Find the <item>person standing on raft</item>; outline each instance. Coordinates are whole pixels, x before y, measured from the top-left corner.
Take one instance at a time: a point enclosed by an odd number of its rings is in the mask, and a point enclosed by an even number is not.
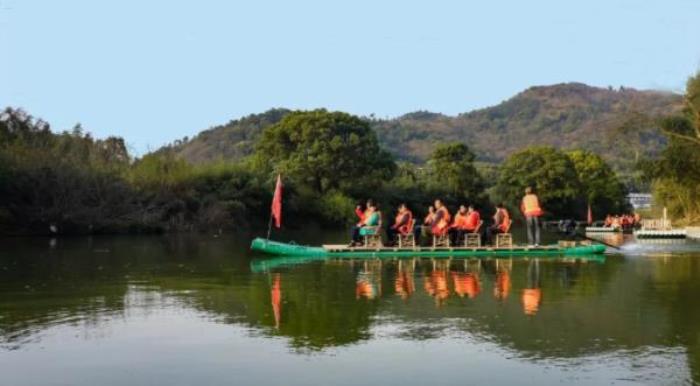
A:
[[[539,246],[540,242],[540,236],[539,217],[543,216],[543,211],[540,206],[538,198],[533,192],[532,187],[527,187],[525,190],[525,196],[523,197],[520,209],[523,213],[526,219],[526,223],[528,243],[531,246]]]

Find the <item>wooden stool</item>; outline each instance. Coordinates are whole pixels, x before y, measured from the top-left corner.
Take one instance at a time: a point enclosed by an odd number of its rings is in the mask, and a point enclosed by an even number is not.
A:
[[[478,233],[467,233],[465,236],[465,247],[480,247],[481,245],[481,235]]]
[[[403,229],[404,232],[402,233],[400,228],[397,237],[397,243],[399,248],[408,247],[415,247],[415,237],[413,232],[415,224],[415,219],[411,218]]]
[[[500,234],[496,234],[496,248],[512,248],[513,245],[512,240],[512,234],[508,233],[498,233]]]
[[[367,231],[372,232],[363,236],[364,242],[364,247],[368,248],[373,247],[382,247],[383,245],[381,238],[380,230],[381,230],[380,226],[375,226],[371,227],[367,227]]]
[[[399,248],[408,247],[415,247],[415,238],[413,233],[410,233],[406,234],[400,234],[396,237],[398,237],[398,244]]]
[[[380,234],[372,234],[370,235],[365,235],[364,238],[364,247],[368,248],[373,247],[382,247],[383,245]]]
[[[446,231],[445,234],[439,235],[433,235],[433,247],[450,247],[450,239],[449,235]]]
[[[464,243],[465,247],[481,247],[481,235],[480,230],[483,224],[483,220],[480,220],[477,226],[472,233],[467,233],[465,236]]]

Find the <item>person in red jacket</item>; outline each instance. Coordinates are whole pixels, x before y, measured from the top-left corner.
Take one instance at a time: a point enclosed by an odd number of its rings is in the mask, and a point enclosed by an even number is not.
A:
[[[368,199],[365,206],[365,210],[363,210],[361,205],[357,205],[355,209],[355,213],[359,220],[357,224],[358,226],[362,224],[365,218],[365,214],[374,203],[372,199]]]
[[[401,203],[399,207],[395,220],[394,224],[388,225],[386,231],[388,239],[389,245],[394,245],[396,242],[396,238],[398,234],[406,234],[414,231],[410,227],[412,222],[413,216],[412,212],[408,209],[405,203]]]
[[[508,211],[505,207],[503,203],[496,204],[496,211],[493,217],[493,225],[489,229],[489,240],[492,245],[498,233],[506,233],[510,230],[511,222],[510,216]]]
[[[461,205],[458,210],[454,217],[453,222],[450,226],[450,230],[449,231],[452,245],[460,245],[464,237],[464,234],[467,233],[467,223],[468,215],[466,206]]]
[[[457,214],[455,215],[454,220],[450,228],[451,241],[453,245],[459,245],[464,237],[464,234],[477,232],[481,220],[479,212],[475,210],[471,204],[468,208],[463,205],[461,205]]]

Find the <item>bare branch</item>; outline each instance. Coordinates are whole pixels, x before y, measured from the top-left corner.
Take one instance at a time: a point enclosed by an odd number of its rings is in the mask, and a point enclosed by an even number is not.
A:
[[[696,143],[696,144],[700,145],[700,137],[694,137],[689,135],[685,135],[681,134],[668,130],[661,128],[663,129],[661,129],[663,133],[674,137],[680,139]]]

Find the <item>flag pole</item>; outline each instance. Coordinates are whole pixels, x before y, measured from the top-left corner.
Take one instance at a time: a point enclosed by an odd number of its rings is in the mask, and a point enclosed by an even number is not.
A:
[[[267,240],[269,240],[270,239],[272,226],[273,217],[272,212],[270,215],[268,227],[267,236]]]

